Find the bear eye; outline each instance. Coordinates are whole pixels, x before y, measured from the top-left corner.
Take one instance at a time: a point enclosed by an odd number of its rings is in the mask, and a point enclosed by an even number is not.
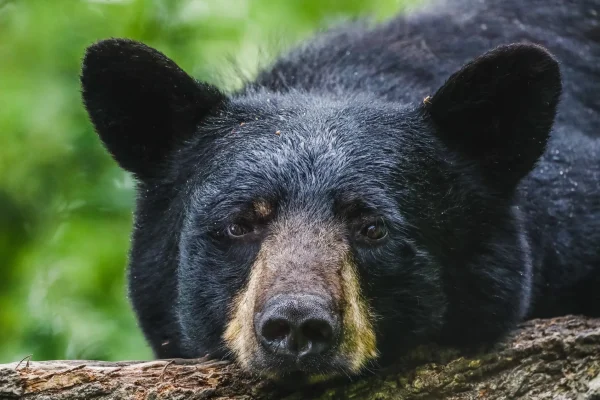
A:
[[[227,233],[230,237],[235,238],[237,238],[245,235],[251,232],[252,230],[251,228],[245,225],[236,223],[234,223],[227,226]]]
[[[377,241],[381,240],[387,236],[388,231],[384,224],[382,220],[379,220],[370,222],[363,226],[360,232],[360,235],[366,238],[371,241]]]

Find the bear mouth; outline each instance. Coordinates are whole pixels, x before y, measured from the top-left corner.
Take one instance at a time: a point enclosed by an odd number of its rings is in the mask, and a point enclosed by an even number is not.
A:
[[[324,354],[311,356],[297,357],[286,355],[278,356],[259,350],[251,362],[245,367],[249,372],[283,382],[309,383],[319,381],[327,380],[343,376],[349,377],[359,373],[353,369],[351,360],[334,350]]]

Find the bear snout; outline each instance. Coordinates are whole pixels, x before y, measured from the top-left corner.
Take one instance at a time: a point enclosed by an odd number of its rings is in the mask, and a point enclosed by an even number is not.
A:
[[[340,331],[341,319],[329,302],[321,296],[310,294],[281,294],[267,301],[262,311],[255,315],[255,332],[263,350],[290,367],[299,362],[303,362],[313,357],[324,355],[332,349],[338,341]]]

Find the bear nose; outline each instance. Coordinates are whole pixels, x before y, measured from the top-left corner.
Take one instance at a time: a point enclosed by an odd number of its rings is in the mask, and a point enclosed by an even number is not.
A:
[[[339,319],[325,300],[317,295],[279,295],[267,302],[262,312],[257,319],[255,326],[257,336],[265,349],[276,356],[291,356],[297,358],[301,358],[311,355],[322,354],[332,347],[336,341],[339,330]]]

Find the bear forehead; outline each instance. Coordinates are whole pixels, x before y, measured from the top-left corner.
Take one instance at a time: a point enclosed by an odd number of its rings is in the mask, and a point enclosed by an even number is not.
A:
[[[318,146],[330,144],[339,146],[346,142],[360,144],[369,139],[382,140],[388,136],[384,134],[389,129],[397,129],[402,127],[411,114],[408,106],[378,101],[371,99],[366,100],[359,96],[352,96],[344,100],[332,99],[314,94],[283,94],[271,94],[263,96],[232,99],[225,114],[226,118],[236,120],[240,125],[231,131],[252,136],[256,135],[273,140],[272,134],[284,140],[304,138],[315,141]]]
[[[415,136],[411,135],[403,114],[406,110],[390,109],[380,105],[349,101],[344,103],[308,100],[297,105],[287,106],[284,101],[245,100],[232,102],[227,111],[208,126],[220,132],[212,142],[200,141],[187,147],[191,153],[204,153],[204,157],[185,157],[195,164],[187,166],[197,172],[193,189],[197,204],[212,207],[213,199],[219,199],[219,203],[249,202],[257,198],[280,198],[285,195],[298,201],[314,203],[317,199],[330,199],[332,195],[386,201],[402,192],[404,188],[393,183],[403,181],[397,177],[412,164]]]
[[[219,179],[222,187],[224,182],[231,181],[231,190],[236,192],[238,189],[268,187],[279,191],[310,192],[323,192],[334,189],[342,191],[346,188],[367,188],[379,182],[386,181],[392,174],[396,163],[385,156],[381,147],[358,138],[346,138],[353,133],[328,130],[302,130],[298,132],[289,131],[283,126],[278,128],[279,133],[264,132],[263,127],[247,128],[262,130],[251,138],[236,138],[241,144],[231,144],[215,162],[220,166],[214,170],[213,177]],[[239,136],[245,135],[242,131]]]
[[[283,130],[279,135],[273,133],[274,139],[264,139],[265,134],[257,134],[251,139],[239,139],[242,145],[232,144],[213,159],[209,168],[211,172],[202,174],[202,179],[197,179],[193,196],[196,209],[212,210],[215,214],[228,213],[232,210],[250,204],[271,206],[275,204],[298,211],[305,208],[329,214],[337,203],[360,203],[372,209],[384,210],[393,208],[394,199],[404,190],[394,185],[395,163],[381,154],[381,148],[350,140],[342,140],[337,132],[314,132],[280,137],[286,134]]]
[[[389,110],[377,104],[366,104],[360,101],[338,102],[312,99],[292,105],[285,104],[289,100],[285,97],[250,102],[246,100],[240,104],[235,103],[227,113],[226,134],[219,138],[218,149],[229,158],[227,163],[245,169],[261,168],[273,173],[280,171],[286,173],[324,173],[343,175],[369,172],[384,173],[386,168],[395,163],[407,149],[401,142],[407,142],[404,110]]]

